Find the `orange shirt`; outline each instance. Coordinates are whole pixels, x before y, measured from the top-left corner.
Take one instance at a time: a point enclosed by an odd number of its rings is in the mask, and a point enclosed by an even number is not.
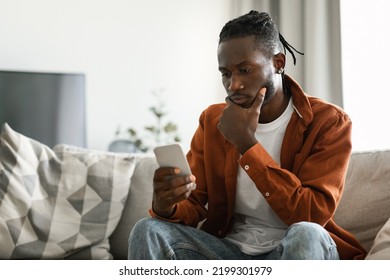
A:
[[[297,83],[286,75],[286,84],[290,86],[295,111],[287,127],[281,150],[281,166],[276,163],[259,143],[250,148],[242,157],[233,145],[224,138],[217,128],[217,124],[225,103],[212,105],[202,112],[199,121],[199,126],[193,137],[190,150],[187,156],[191,169],[196,178],[197,189],[193,191],[189,199],[178,204],[175,212],[169,220],[196,227],[200,221],[206,219],[202,225],[202,229],[218,237],[224,237],[229,228],[234,213],[237,175],[239,164],[245,170],[277,215],[288,225],[302,221],[315,222],[325,227],[336,243],[341,259],[363,259],[367,253],[353,236],[353,235],[336,225],[332,218],[342,195],[346,172],[351,152],[351,120],[342,109],[314,97],[306,95]],[[152,216],[157,217],[153,210],[149,210]]]

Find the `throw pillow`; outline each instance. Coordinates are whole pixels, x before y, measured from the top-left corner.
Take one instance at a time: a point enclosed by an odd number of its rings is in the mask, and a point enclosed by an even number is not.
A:
[[[368,260],[390,260],[390,219],[388,219],[386,223],[378,233],[374,241],[373,245],[366,258]]]
[[[108,239],[119,222],[128,194],[131,177],[135,168],[134,159],[131,155],[89,150],[65,145],[58,145],[52,149],[36,141],[14,131],[7,124],[3,124],[0,138],[0,259],[111,259]]]

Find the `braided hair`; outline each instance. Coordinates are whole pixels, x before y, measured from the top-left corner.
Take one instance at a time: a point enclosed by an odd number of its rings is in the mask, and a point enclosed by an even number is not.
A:
[[[220,32],[219,39],[219,44],[234,38],[250,36],[255,35],[256,47],[257,48],[261,49],[266,56],[270,58],[276,53],[282,51],[286,54],[286,50],[292,55],[294,64],[296,64],[296,58],[293,50],[302,55],[304,54],[297,50],[289,44],[279,32],[277,27],[267,12],[259,12],[251,10],[249,13],[227,22]]]

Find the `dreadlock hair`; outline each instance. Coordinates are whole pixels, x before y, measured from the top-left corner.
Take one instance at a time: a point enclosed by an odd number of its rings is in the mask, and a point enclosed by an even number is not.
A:
[[[302,55],[304,54],[297,50],[289,44],[279,32],[278,28],[267,12],[258,12],[253,10],[246,14],[241,16],[226,23],[219,35],[219,44],[234,38],[250,36],[255,35],[256,48],[261,49],[266,56],[270,58],[276,53],[282,51],[286,54],[286,50],[292,55],[294,64],[296,64],[296,58],[293,50]]]

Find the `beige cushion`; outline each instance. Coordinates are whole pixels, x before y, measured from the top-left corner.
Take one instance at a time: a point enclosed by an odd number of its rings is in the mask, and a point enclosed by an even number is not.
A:
[[[110,238],[111,248],[111,252],[115,259],[127,259],[127,247],[129,234],[135,223],[142,218],[149,216],[148,211],[151,206],[153,187],[153,174],[158,165],[154,156],[147,154],[134,154],[136,157],[136,165],[132,179],[128,197],[125,208],[118,226]]]
[[[374,241],[373,245],[366,258],[366,259],[375,260],[390,260],[390,219],[389,219],[377,235]]]
[[[352,153],[346,179],[346,184],[343,196],[335,215],[335,220],[340,226],[354,234],[368,252],[369,251],[378,232],[390,217],[390,149],[383,151],[359,152]]]

